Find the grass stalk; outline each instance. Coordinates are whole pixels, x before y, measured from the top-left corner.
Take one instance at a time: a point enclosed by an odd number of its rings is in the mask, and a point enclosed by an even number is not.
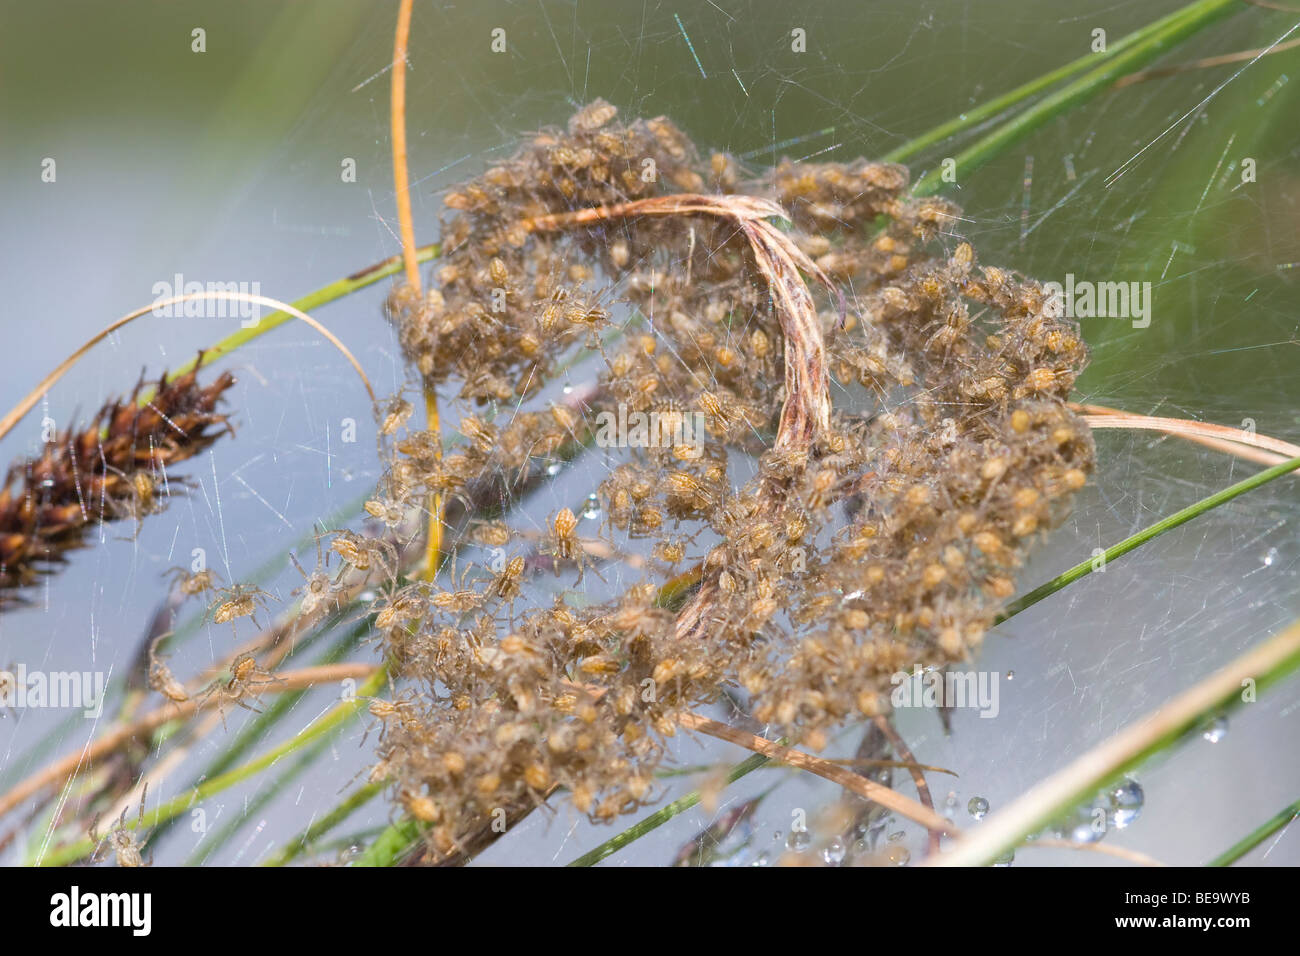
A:
[[[277,694],[263,712],[257,715],[243,727],[221,753],[209,763],[191,786],[196,787],[204,780],[219,776],[235,764],[241,757],[269,735],[278,723],[288,716],[296,705],[307,695],[307,688]],[[315,664],[321,666],[339,662],[353,649],[368,632],[371,618],[367,617],[347,631],[316,660]],[[162,821],[150,835],[151,842],[159,839],[175,821]],[[220,842],[216,842],[204,853],[210,853]],[[241,814],[241,820],[249,814]]]
[[[1287,826],[1300,815],[1300,799],[1282,809],[1275,815],[1207,864],[1212,867],[1226,867],[1236,862],[1274,833]]]
[[[307,312],[338,300],[401,272],[403,268],[403,257],[398,254],[313,291],[289,304],[296,310]],[[243,346],[292,320],[294,316],[285,311],[278,310],[262,317],[253,327],[240,329],[207,348],[199,355],[170,371],[168,378],[172,380],[194,369],[201,358],[205,364],[233,353]],[[415,249],[416,260],[421,263],[433,260],[440,255],[440,247],[437,243]],[[144,393],[144,400],[148,400],[150,394]]]
[[[414,848],[427,826],[413,819],[407,818],[387,827],[366,849],[352,865],[360,867],[391,867],[401,862]]]
[[[674,801],[567,864],[570,867],[588,867],[596,864],[682,813],[699,804],[702,798],[702,791],[695,790]],[[771,758],[761,754],[755,754],[731,768],[725,779],[725,784],[729,785],[768,763]],[[785,742],[777,742],[780,747]]]
[[[1300,468],[1300,456],[1271,467],[1201,500],[1141,530],[1106,549],[1101,556],[1083,561],[1013,602],[997,619],[998,623],[1006,620],[1116,559],[1132,551],[1154,538],[1246,493]]]
[[[1094,67],[1143,41],[1186,15],[1187,8],[1180,9],[1126,35],[1108,46],[1105,52],[1089,53],[1042,75],[1000,96],[986,102],[908,141],[881,157],[885,161],[902,162],[939,143],[989,120],[1090,67]]]
[[[1212,714],[1217,714],[1242,702],[1244,698],[1279,681],[1300,666],[1300,622],[1295,623],[1238,658],[1038,784],[979,827],[965,832],[952,849],[933,861],[937,866],[983,866],[1019,844],[1029,834],[1051,823],[1090,798],[1125,772],[1181,739]]]
[[[289,766],[282,770],[270,784],[262,787],[243,804],[229,821],[222,826],[210,839],[205,835],[199,845],[185,862],[185,866],[201,866],[218,850],[237,835],[239,831],[301,774],[310,769],[343,728],[341,723],[330,733],[321,737],[300,753],[296,754]]]
[[[1184,8],[1157,29],[1137,40],[1093,70],[1046,97],[982,137],[955,157],[955,174],[958,178],[1005,151],[1045,123],[1092,98],[1120,78],[1147,63],[1218,19],[1242,7],[1238,0],[1199,0]],[[940,190],[944,184],[942,172],[934,168],[919,180],[912,191],[917,195],[930,195]]]
[[[145,813],[143,826],[147,828],[172,819],[204,799],[229,788],[252,777],[273,765],[281,759],[340,727],[365,709],[365,698],[380,691],[387,680],[388,666],[384,665],[376,669],[359,689],[357,696],[341,702],[315,723],[260,757],[192,788],[179,796]],[[94,845],[88,838],[55,849],[38,862],[43,866],[67,865],[85,858],[93,852]],[[138,821],[128,820],[125,825],[131,830],[138,826]]]
[[[381,792],[386,785],[386,781],[375,781],[358,788],[324,816],[310,824],[302,833],[296,836],[272,855],[262,862],[261,866],[278,867],[286,865],[307,850],[323,836],[348,817],[356,810],[367,803]]]

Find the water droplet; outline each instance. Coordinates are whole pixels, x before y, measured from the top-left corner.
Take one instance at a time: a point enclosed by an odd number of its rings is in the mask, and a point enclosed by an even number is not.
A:
[[[357,844],[352,844],[340,850],[338,854],[338,862],[341,864],[347,864],[359,857],[363,852],[363,847]]]
[[[769,865],[770,860],[770,856],[767,851],[763,851],[755,858],[751,865],[757,867],[765,867]]]
[[[359,602],[372,602],[376,600],[378,596],[377,593],[371,590],[365,590],[358,597]]]
[[[774,842],[778,842],[782,840],[783,836],[783,831],[779,830],[774,830],[773,838]]]
[[[1202,737],[1211,743],[1217,743],[1224,739],[1227,735],[1229,727],[1227,718],[1223,716],[1218,716],[1208,723],[1202,730]]]
[[[1278,556],[1278,549],[1274,547],[1269,549],[1263,557],[1262,562],[1265,567],[1273,566]]]
[[[598,495],[593,493],[586,498],[586,505],[583,512],[583,517],[590,519],[595,519],[601,517],[601,510]]]
[[[1100,841],[1105,832],[1103,828],[1096,825],[1085,809],[1083,817],[1075,821],[1069,832],[1068,837],[1072,842],[1080,844],[1087,844]]]
[[[1110,807],[1108,818],[1112,826],[1118,829],[1125,828],[1137,820],[1143,810],[1145,797],[1142,788],[1137,781],[1131,778],[1127,778],[1107,794]]]
[[[794,831],[789,836],[786,843],[787,849],[794,852],[802,852],[810,845],[811,839],[807,831]]]
[[[989,811],[989,803],[984,797],[975,796],[970,799],[967,805],[967,809],[971,817],[977,820],[983,819]]]
[[[1007,867],[1011,866],[1014,860],[1015,854],[1014,850],[1010,850],[992,860],[992,866],[999,867]]]
[[[41,487],[48,488],[54,487],[55,483],[54,479],[51,477],[47,477],[40,482]]]
[[[553,477],[559,474],[562,469],[562,465],[558,462],[553,462],[546,467],[546,474]]]
[[[353,472],[349,469],[341,469],[341,476],[345,482],[350,482],[354,480],[354,476]]]
[[[823,859],[828,865],[837,866],[843,862],[847,853],[847,849],[842,841],[837,838],[831,841],[823,850]]]
[[[910,852],[904,847],[899,845],[895,845],[888,848],[885,854],[886,859],[891,865],[898,866],[905,866],[910,860]]]
[[[566,382],[562,389],[563,394],[567,395],[572,394],[573,390],[573,386],[569,383]]]
[[[894,843],[901,841],[906,835],[904,831],[900,830],[889,834],[887,838],[889,842]]]
[[[949,791],[946,798],[946,805],[950,808],[955,808],[958,803],[958,797],[956,791]]]
[[[1008,670],[1006,673],[1006,680],[1010,681],[1014,680],[1015,674],[1014,670]]]
[[[1106,834],[1110,813],[1110,804],[1108,796],[1103,794],[1089,803],[1081,805],[1061,820],[1059,832],[1067,839],[1078,844],[1090,844],[1101,840]]]
[[[892,770],[888,767],[877,767],[867,770],[865,775],[870,781],[889,787],[892,782]]]

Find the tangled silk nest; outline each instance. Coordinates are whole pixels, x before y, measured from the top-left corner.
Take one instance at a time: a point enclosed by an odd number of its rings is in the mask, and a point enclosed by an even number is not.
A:
[[[537,561],[518,553],[495,570],[448,586],[398,582],[382,602],[377,625],[410,691],[373,709],[384,723],[375,778],[394,780],[397,798],[428,830],[433,858],[455,858],[496,818],[518,816],[559,786],[593,819],[609,819],[656,799],[655,772],[682,711],[734,688],[759,720],[816,749],[834,724],[887,711],[891,674],[968,660],[1014,587],[1013,574],[1034,534],[1059,522],[1094,462],[1091,432],[1064,402],[1087,357],[1076,326],[1048,315],[1042,287],[997,268],[978,268],[970,245],[947,239],[958,210],[945,200],[910,198],[906,168],[885,163],[783,164],[755,180],[724,154],[703,161],[683,133],[663,117],[619,125],[614,108],[600,100],[448,195],[436,291],[396,288],[387,305],[406,354],[430,387],[456,381],[461,399],[481,409],[507,408],[498,421],[468,413],[461,423],[465,441],[443,454],[439,435],[415,430],[397,442],[379,510],[422,506],[434,492],[468,504],[465,534],[482,546],[521,545],[518,532],[474,509],[592,437],[600,413],[658,412],[661,424],[701,415],[706,429],[698,444],[620,449],[598,490],[606,543],[645,552],[644,578],[615,600],[592,605],[576,590],[525,610],[513,606]],[[540,551],[572,586],[592,564],[572,510],[550,517]],[[599,380],[580,402],[529,403],[566,360],[585,349],[598,351]],[[626,336],[609,336],[618,309],[631,315]],[[738,483],[728,473],[742,461],[754,477]]]

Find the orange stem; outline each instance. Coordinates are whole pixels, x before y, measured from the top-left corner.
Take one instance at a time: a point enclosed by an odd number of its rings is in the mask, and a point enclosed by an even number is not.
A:
[[[407,282],[416,292],[420,292],[420,283],[413,222],[410,203],[405,120],[405,69],[410,22],[413,0],[401,0],[398,16],[394,50],[391,90],[391,116],[395,197],[398,213],[406,278]]]

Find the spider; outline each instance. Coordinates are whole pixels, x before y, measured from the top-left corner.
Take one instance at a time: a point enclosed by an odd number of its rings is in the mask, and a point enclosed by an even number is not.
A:
[[[412,415],[413,407],[411,403],[403,398],[400,393],[391,398],[383,410],[383,416],[380,427],[380,434],[385,436],[393,434],[399,427],[403,426]]]
[[[359,571],[369,571],[373,565],[377,565],[389,578],[394,577],[392,566],[396,563],[397,557],[396,549],[391,543],[378,539],[366,537],[350,530],[341,529],[328,532],[336,536],[330,547],[349,565]]]
[[[214,584],[221,579],[215,570],[208,569],[192,572],[180,566],[176,566],[167,570],[163,576],[172,576],[174,586],[178,587],[182,595],[187,597],[199,595],[216,589]]]
[[[207,688],[199,699],[200,706],[214,695],[218,695],[218,707],[225,725],[224,710],[221,706],[221,699],[229,700],[246,709],[258,713],[263,712],[243,699],[252,688],[274,683],[285,683],[282,679],[260,666],[252,654],[245,654],[236,658],[230,669],[231,676],[229,680],[217,679]]]
[[[427,607],[427,592],[422,582],[398,590],[390,596],[387,602],[378,612],[375,619],[375,627],[383,632],[396,625],[401,626],[413,621],[418,621],[423,617]]]
[[[115,826],[101,838],[97,835],[98,817],[93,821],[89,830],[89,837],[96,845],[91,857],[91,863],[97,863],[102,861],[106,852],[110,848],[114,851],[117,865],[121,867],[139,867],[152,865],[153,859],[152,851],[147,861],[141,855],[141,843],[125,823],[127,808],[124,807]],[[144,816],[144,807],[147,797],[147,782],[141,794],[136,830],[143,828]]]
[[[484,602],[484,594],[467,585],[468,574],[473,565],[467,566],[458,579],[456,574],[455,559],[453,555],[453,564],[450,572],[451,590],[436,590],[430,600],[434,607],[455,614],[465,614],[481,608]]]
[[[136,532],[130,540],[134,540],[138,537],[143,525],[144,518],[165,510],[166,503],[159,494],[158,484],[148,471],[141,470],[128,473],[108,465],[110,471],[123,478],[124,491],[121,496],[110,500],[109,505],[117,517],[132,518],[136,521]]]
[[[526,562],[523,556],[515,556],[494,576],[487,589],[486,593],[490,596],[502,599],[512,605],[521,592],[520,581],[526,568]]]
[[[576,532],[579,520],[571,509],[565,508],[557,512],[549,522],[548,542],[543,548],[541,552],[552,555],[556,575],[558,576],[561,562],[573,562],[578,570],[577,583],[581,583],[586,568],[590,563],[585,549]]]
[[[388,729],[389,722],[394,720],[403,727],[418,726],[421,714],[421,703],[417,695],[412,691],[408,691],[390,700],[381,698],[368,698],[368,712],[380,722],[380,739],[382,743]],[[368,735],[370,728],[364,732]]]
[[[309,574],[303,567],[294,553],[290,551],[290,557],[294,566],[303,577],[305,582],[303,586],[294,590],[292,594],[301,594],[301,614],[309,615],[326,600],[338,603],[333,596],[338,590],[337,581],[331,581],[328,572],[329,557],[321,551],[320,535],[316,537],[317,556],[316,569]]]
[[[184,686],[171,672],[163,657],[156,652],[160,643],[171,636],[171,631],[155,639],[149,647],[148,686],[172,702],[179,703],[186,701],[189,696]]]
[[[214,623],[223,623],[230,622],[235,633],[234,620],[243,617],[250,617],[260,631],[261,627],[254,614],[259,607],[269,610],[266,599],[279,600],[268,592],[253,585],[240,583],[224,588],[216,589],[216,597],[208,607]]]

